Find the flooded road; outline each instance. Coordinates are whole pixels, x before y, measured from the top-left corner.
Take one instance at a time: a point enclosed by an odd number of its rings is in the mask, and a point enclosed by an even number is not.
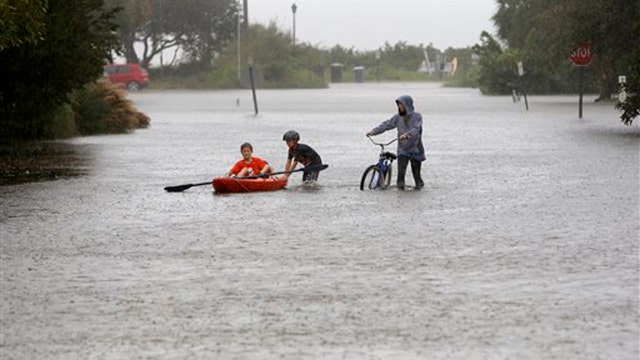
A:
[[[145,92],[130,95],[137,107],[152,118],[151,127],[128,135],[77,138],[68,142],[85,157],[83,175],[51,181],[0,187],[1,265],[0,359],[585,359],[638,359],[639,209],[640,127],[623,127],[614,108],[585,99],[584,119],[577,119],[577,96],[529,98],[530,112],[509,97],[482,97],[476,90],[440,88],[437,84],[397,84],[339,84],[323,90],[258,90],[260,115],[254,117],[251,91]],[[423,165],[424,190],[360,192],[359,179],[366,166],[376,161],[378,150],[363,134],[395,112],[394,98],[403,94],[413,95],[417,110],[423,114],[427,160]],[[318,189],[301,188],[301,174],[292,175],[286,190],[269,193],[214,195],[210,186],[194,187],[182,193],[164,193],[163,186],[206,181],[225,172],[240,156],[240,143],[251,141],[255,153],[281,171],[287,156],[282,134],[292,128],[331,166],[320,174]],[[377,137],[390,141],[392,132]]]

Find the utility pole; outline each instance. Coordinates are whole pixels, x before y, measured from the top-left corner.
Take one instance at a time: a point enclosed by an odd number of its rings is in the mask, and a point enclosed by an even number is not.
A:
[[[237,12],[237,50],[237,76],[239,82],[241,78],[241,13],[240,15],[241,10],[240,7]]]
[[[243,33],[244,33],[246,37],[248,33],[248,0],[243,0],[243,13],[244,17],[243,24]]]
[[[295,47],[296,41],[296,16],[297,6],[294,2],[291,7],[293,15],[293,27],[292,32],[293,44]]]

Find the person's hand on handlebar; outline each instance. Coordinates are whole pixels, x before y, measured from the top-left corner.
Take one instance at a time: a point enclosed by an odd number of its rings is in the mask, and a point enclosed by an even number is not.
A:
[[[403,135],[400,135],[398,139],[401,140],[405,140],[409,139],[409,135],[405,134],[401,134]]]
[[[370,131],[365,134],[367,135],[365,136],[370,137],[374,135],[372,131]]]

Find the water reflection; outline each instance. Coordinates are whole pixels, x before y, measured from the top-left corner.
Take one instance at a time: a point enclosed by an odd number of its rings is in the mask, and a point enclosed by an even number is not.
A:
[[[10,185],[31,182],[47,181],[87,174],[91,158],[90,153],[85,146],[59,141],[44,141],[15,145],[0,146],[0,185]]]

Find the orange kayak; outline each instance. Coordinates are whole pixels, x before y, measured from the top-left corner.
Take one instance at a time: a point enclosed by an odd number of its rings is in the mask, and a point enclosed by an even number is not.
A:
[[[273,177],[264,179],[262,178],[244,178],[222,177],[213,178],[212,185],[216,193],[244,193],[249,192],[272,191],[284,189],[287,184],[287,178],[283,177]]]

